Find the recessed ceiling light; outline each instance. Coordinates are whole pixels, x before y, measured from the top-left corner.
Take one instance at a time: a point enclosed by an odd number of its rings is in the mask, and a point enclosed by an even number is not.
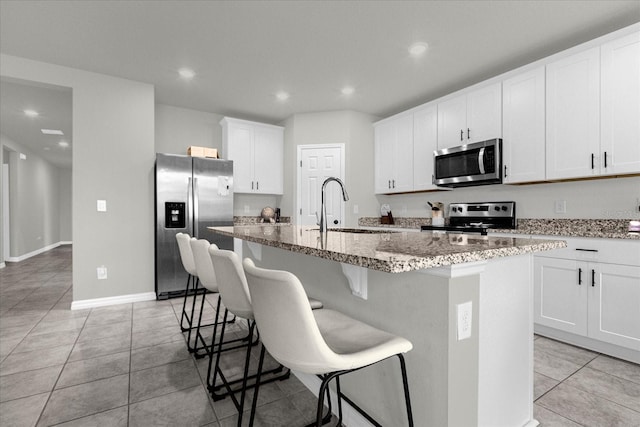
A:
[[[61,130],[49,129],[41,129],[41,131],[43,134],[50,135],[63,135],[63,133]]]
[[[428,47],[428,44],[424,42],[416,42],[410,46],[408,50],[411,56],[416,57],[423,55],[426,51]]]
[[[281,101],[285,101],[289,99],[290,96],[289,93],[283,91],[279,91],[281,92],[276,93],[276,98]]]
[[[186,80],[190,80],[194,78],[195,77],[195,73],[193,70],[186,68],[182,68],[178,70],[179,76]]]
[[[36,117],[40,114],[37,111],[29,109],[23,111],[26,116],[31,117]]]
[[[60,147],[65,148],[69,147],[69,143],[65,141],[62,141],[58,142],[58,144]]]
[[[355,91],[356,90],[352,87],[350,86],[346,86],[341,89],[341,93],[346,96],[352,95]]]

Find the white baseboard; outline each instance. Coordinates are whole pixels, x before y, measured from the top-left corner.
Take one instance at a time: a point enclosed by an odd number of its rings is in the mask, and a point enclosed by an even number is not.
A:
[[[0,269],[5,268],[6,266],[5,262],[1,262],[0,265]]]
[[[128,303],[155,300],[156,296],[155,292],[145,292],[147,293],[142,293],[108,297],[75,301],[72,302],[71,306],[71,310],[76,310],[100,307]]]
[[[6,257],[6,262],[20,262],[32,257],[48,251],[56,248],[62,245],[72,244],[72,241],[62,241],[55,243],[36,250],[22,255],[18,257]]]
[[[59,241],[60,245],[71,245],[72,243],[72,241],[60,241],[60,243]]]
[[[373,425],[349,404],[344,400],[342,401],[343,417],[342,424],[351,427],[373,427]],[[297,372],[291,372],[317,397],[321,383],[320,379],[314,375]],[[337,396],[334,390],[330,390],[330,394],[332,403],[333,414],[337,416]]]

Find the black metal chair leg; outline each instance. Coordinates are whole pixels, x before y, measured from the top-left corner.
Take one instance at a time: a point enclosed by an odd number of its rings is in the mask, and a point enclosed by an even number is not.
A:
[[[189,285],[192,280],[193,276],[188,273],[187,281],[184,298],[181,319],[180,323],[182,332],[186,332],[188,330],[192,327],[192,321],[191,317],[187,314],[186,310],[186,306],[189,293]],[[187,324],[190,326],[186,327],[184,325],[184,321],[185,317],[187,320]]]
[[[198,349],[197,347],[198,337],[202,316],[204,310],[204,306],[206,294],[206,290],[205,288],[202,294],[202,298],[199,316],[198,321],[196,328],[197,332],[194,344],[195,345],[191,346],[191,338],[193,327],[188,330],[187,343],[188,351],[191,353],[196,353]],[[192,306],[192,319],[193,321],[193,316],[195,312],[195,305],[197,298],[198,294],[198,290],[196,289]]]
[[[338,402],[338,423],[335,425],[339,427],[342,425],[342,416],[343,418],[342,409],[342,396],[340,388],[340,377],[336,375],[335,381],[336,379],[336,391]]]
[[[228,311],[229,310],[225,309],[224,316],[224,320],[221,327],[221,335],[220,335],[216,357],[215,367],[213,371],[213,377],[210,384],[209,380],[211,377],[211,365],[214,353],[215,353],[215,339],[217,331],[217,323],[214,327],[211,349],[210,353],[209,368],[207,379],[208,383],[207,385],[209,389],[212,393],[215,387],[217,373],[219,369],[220,358],[222,351],[222,344],[224,340],[224,334],[226,327],[226,320]]]
[[[261,350],[258,368],[256,376],[256,384],[253,398],[252,403],[250,416],[249,427],[252,427],[255,418],[255,414],[257,409],[257,404],[261,373],[262,373],[263,366],[265,354],[265,348],[263,344]],[[242,399],[244,399],[244,395],[246,392],[246,384],[244,384],[243,391],[243,395]],[[240,420],[237,427],[241,427]],[[249,349],[252,345],[248,345]]]
[[[413,420],[408,382],[406,369],[406,365],[405,360],[402,354],[397,354],[400,361],[402,375],[404,392],[405,396],[405,401],[407,413],[409,427],[413,427],[414,424]]]

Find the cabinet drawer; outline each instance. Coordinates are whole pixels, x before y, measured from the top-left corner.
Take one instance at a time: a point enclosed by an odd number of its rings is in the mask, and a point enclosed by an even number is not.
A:
[[[555,236],[533,236],[548,239],[559,239],[567,241],[567,247],[546,252],[541,253],[535,256],[553,258],[557,258],[618,264],[640,266],[640,241],[635,240],[574,238]]]

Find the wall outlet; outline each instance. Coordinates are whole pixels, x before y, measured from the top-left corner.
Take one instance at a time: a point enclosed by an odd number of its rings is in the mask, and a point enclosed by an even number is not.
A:
[[[472,329],[472,300],[464,303],[457,305],[457,341],[470,338]]]
[[[359,212],[359,207],[356,203],[354,206],[353,204],[353,214],[358,214]]]
[[[99,266],[101,267],[97,267],[97,279],[100,280],[106,280],[107,278],[107,268],[104,266]]]
[[[559,213],[562,214],[566,213],[566,201],[564,200],[556,200],[555,203],[555,213]]]
[[[100,212],[105,212],[107,211],[106,200],[97,200],[97,211]]]

